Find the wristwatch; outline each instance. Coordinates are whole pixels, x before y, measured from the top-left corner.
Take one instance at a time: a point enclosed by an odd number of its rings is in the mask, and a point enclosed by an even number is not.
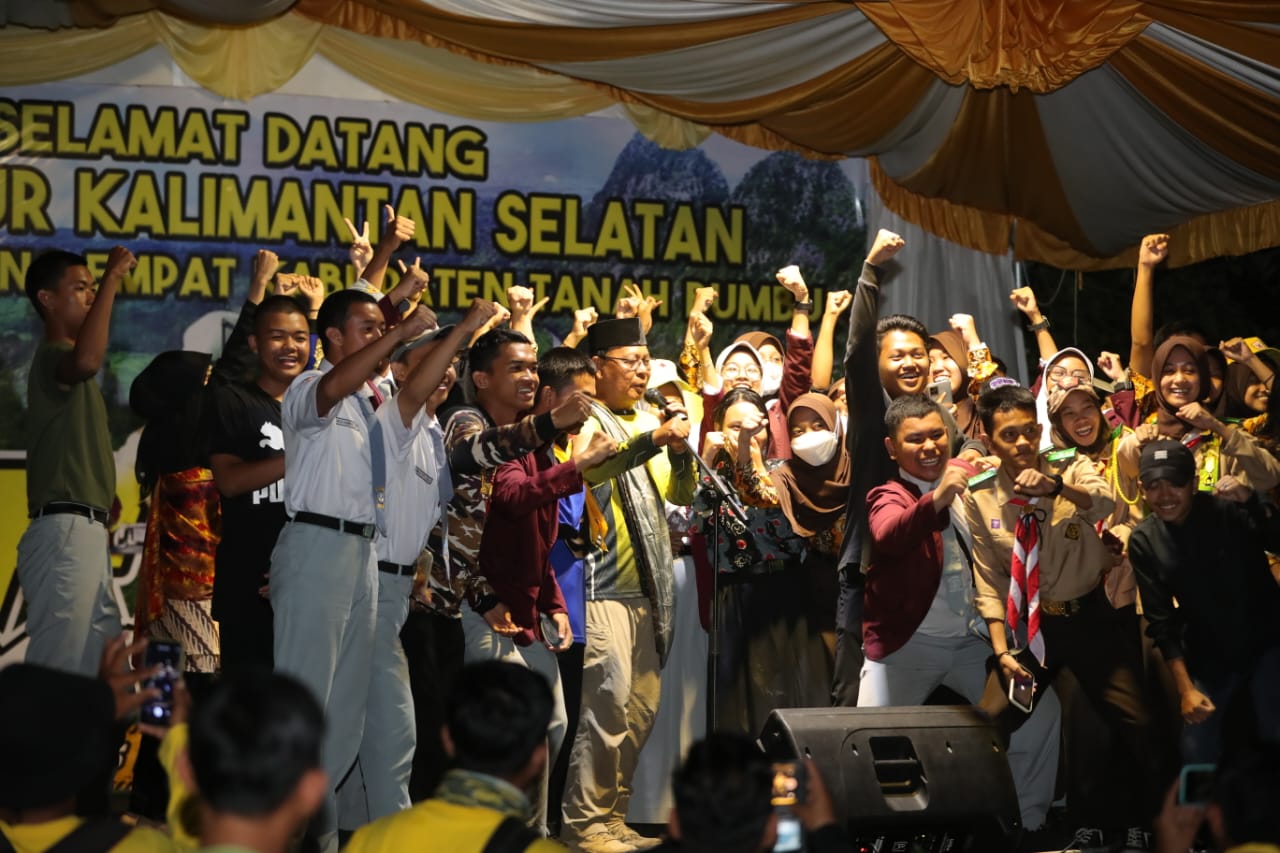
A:
[[[1060,495],[1064,487],[1064,481],[1062,476],[1057,474],[1051,474],[1050,476],[1055,484],[1053,489],[1049,494],[1049,496],[1054,497]]]
[[[810,299],[806,301],[799,301],[794,303],[793,310],[794,312],[803,313],[811,313],[813,308],[813,303]]]

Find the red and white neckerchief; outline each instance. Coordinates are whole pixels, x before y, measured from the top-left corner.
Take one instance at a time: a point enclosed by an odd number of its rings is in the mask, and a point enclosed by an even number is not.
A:
[[[1016,638],[1019,621],[1025,607],[1027,646],[1043,667],[1045,659],[1045,650],[1043,637],[1040,632],[1040,577],[1039,564],[1040,524],[1035,511],[1028,511],[1019,516],[1015,524],[1013,553],[1006,619],[1011,637]]]

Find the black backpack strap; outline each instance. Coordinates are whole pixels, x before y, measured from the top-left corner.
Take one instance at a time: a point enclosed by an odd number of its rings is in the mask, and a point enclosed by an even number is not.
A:
[[[132,828],[118,820],[107,818],[92,818],[87,820],[52,846],[46,849],[46,853],[107,853],[129,834]]]
[[[481,853],[521,853],[537,840],[540,836],[518,819],[508,816],[500,823],[491,836],[483,849]]]

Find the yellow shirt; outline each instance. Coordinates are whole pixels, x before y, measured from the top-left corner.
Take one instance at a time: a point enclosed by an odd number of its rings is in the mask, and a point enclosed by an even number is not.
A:
[[[454,853],[481,853],[495,830],[506,815],[496,810],[477,806],[467,806],[431,799],[417,804],[406,810],[380,819],[358,830],[345,849],[346,853],[399,853],[412,850],[439,850]],[[532,853],[563,853],[565,848],[557,842],[546,839],[538,839],[526,849]]]
[[[83,823],[83,819],[74,815],[42,823],[11,825],[0,821],[0,832],[6,837],[17,853],[42,853],[60,841]],[[180,849],[171,838],[149,827],[135,827],[121,841],[111,848],[112,853],[172,853]]]

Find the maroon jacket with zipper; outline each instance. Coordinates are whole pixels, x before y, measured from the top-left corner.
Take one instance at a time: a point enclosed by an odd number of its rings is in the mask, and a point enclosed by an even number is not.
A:
[[[869,660],[879,660],[902,647],[916,631],[929,611],[941,579],[943,554],[942,533],[950,524],[949,510],[935,511],[931,492],[922,495],[914,484],[895,478],[869,491],[867,498],[868,533],[871,539],[871,562],[866,574],[863,625],[864,654]]]

